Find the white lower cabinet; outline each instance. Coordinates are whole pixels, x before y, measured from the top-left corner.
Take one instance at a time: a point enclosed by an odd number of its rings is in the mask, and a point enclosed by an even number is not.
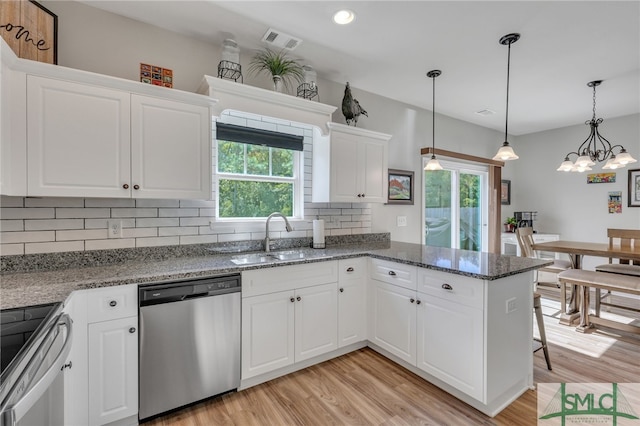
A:
[[[483,342],[483,315],[482,310],[424,294],[418,292],[418,298],[421,302],[417,308],[417,367],[479,400],[483,399],[483,367],[484,363]]]
[[[369,330],[369,340],[373,343],[415,366],[416,356],[416,313],[415,302],[416,292],[405,288],[372,279],[371,287]]]
[[[338,336],[337,261],[257,270],[243,272],[242,329],[242,380],[252,378],[337,349]],[[304,277],[313,273],[315,285],[309,285],[307,280],[296,280],[297,273]],[[291,287],[289,290],[270,292],[269,282],[280,288]],[[317,281],[329,281],[319,285]],[[243,289],[246,281],[247,292]]]
[[[67,302],[73,321],[73,337],[71,353],[69,359],[73,363],[65,380],[65,423],[72,426],[79,425],[102,425],[115,422],[119,425],[137,425],[138,403],[138,328],[137,284],[80,291],[72,293]]]
[[[137,329],[138,321],[137,316],[89,324],[88,329],[88,345],[89,425],[102,425],[131,416],[138,415],[138,336]]]
[[[366,340],[367,336],[366,330],[367,300],[366,286],[367,274],[367,258],[344,259],[339,261],[338,304],[338,346],[339,348]]]

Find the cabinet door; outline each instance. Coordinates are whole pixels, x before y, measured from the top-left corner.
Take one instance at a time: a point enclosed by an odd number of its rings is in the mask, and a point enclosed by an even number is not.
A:
[[[387,179],[387,146],[386,142],[376,141],[368,141],[360,144],[358,156],[362,159],[360,174],[362,181],[361,185],[364,196],[362,201],[369,202],[385,203],[387,199],[388,184]]]
[[[132,113],[131,129],[132,139],[132,179],[133,197],[140,198],[211,199],[211,191],[211,116],[208,107],[189,104],[181,102],[137,95],[131,95]]]
[[[295,361],[298,362],[337,349],[337,283],[330,283],[296,290],[295,317]]]
[[[413,365],[416,361],[416,313],[415,302],[416,292],[411,290],[378,281],[372,279],[368,333],[370,341]]]
[[[126,92],[64,81],[33,76],[28,76],[27,87],[27,113],[28,141],[27,145],[28,169],[28,196],[130,197],[130,190],[122,187],[130,182],[130,95]]]
[[[88,329],[88,343],[89,425],[101,425],[135,415],[138,411],[138,346],[137,317],[129,317],[115,320],[89,324]]]
[[[417,314],[418,341],[417,356],[417,367],[440,379],[480,401],[484,401],[484,379],[483,318],[482,310],[461,304],[427,295],[418,292],[418,299],[422,302],[418,305]]]
[[[366,340],[366,276],[367,258],[359,258],[357,259],[347,259],[339,261],[339,267],[340,271],[338,289],[338,348]]]
[[[357,195],[363,193],[363,189],[361,186],[360,170],[361,164],[359,157],[358,147],[360,136],[338,133],[331,133],[331,148],[330,193],[331,201],[338,202],[353,202],[364,201]]]
[[[252,377],[293,364],[294,360],[294,320],[295,300],[293,290],[244,298],[242,302],[242,380]]]

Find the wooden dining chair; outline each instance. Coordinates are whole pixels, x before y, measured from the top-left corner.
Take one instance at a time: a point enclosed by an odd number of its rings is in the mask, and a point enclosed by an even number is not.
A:
[[[609,248],[613,248],[614,246],[618,246],[624,249],[640,249],[640,229],[627,229],[607,228],[607,234],[609,241]],[[622,258],[616,263],[614,258],[609,258],[608,263],[596,266],[595,271],[634,276],[640,276],[640,262]],[[607,291],[603,296],[600,288],[595,288],[595,307],[596,315],[600,316],[601,305],[626,309],[630,308],[623,306],[612,303],[611,296],[611,291]]]

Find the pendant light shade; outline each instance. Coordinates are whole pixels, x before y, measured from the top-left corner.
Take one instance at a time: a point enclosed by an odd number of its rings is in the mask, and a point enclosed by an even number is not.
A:
[[[432,78],[433,83],[432,98],[432,153],[431,158],[426,165],[424,170],[428,171],[432,171],[443,170],[443,168],[437,159],[435,155],[435,78],[443,73],[439,70],[432,70],[427,73],[427,77]]]
[[[519,158],[513,150],[508,141],[508,122],[509,100],[510,65],[510,56],[511,44],[519,40],[521,34],[515,33],[508,34],[500,38],[499,43],[508,46],[507,78],[506,102],[505,119],[505,135],[503,144],[496,154],[493,158],[494,160],[503,161],[515,160]]]

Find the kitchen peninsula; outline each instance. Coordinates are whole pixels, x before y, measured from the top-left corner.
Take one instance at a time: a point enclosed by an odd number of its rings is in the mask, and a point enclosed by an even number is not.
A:
[[[298,260],[279,260],[240,266],[231,261],[244,254],[231,251],[229,247],[195,246],[178,256],[164,252],[162,248],[150,249],[136,259],[135,249],[118,251],[102,261],[112,264],[86,267],[87,253],[67,254],[68,268],[33,272],[10,272],[24,267],[22,256],[2,258],[2,309],[48,303],[69,301],[77,294],[116,291],[121,288],[165,281],[240,272],[242,276],[243,322],[242,326],[243,360],[241,390],[366,346],[370,347],[488,415],[494,416],[533,385],[532,336],[532,287],[534,270],[548,263],[542,260],[379,240],[375,239],[354,244],[334,245],[322,250],[295,248],[301,255]],[[252,346],[264,341],[252,327],[252,309],[266,297],[290,297],[321,286],[329,291],[335,306],[325,312],[322,321],[337,324],[332,341],[323,351],[307,358],[297,355],[281,366],[266,367],[250,357]],[[344,324],[356,324],[359,320],[363,325],[351,340],[338,336]],[[346,299],[354,283],[360,290],[359,297]],[[39,255],[36,260],[46,269],[46,256]],[[293,303],[286,303],[286,309],[301,309]],[[268,350],[277,353],[279,349],[271,342]],[[82,327],[81,314],[73,326]],[[93,264],[99,264],[101,256],[97,254]],[[116,261],[121,256],[132,260]],[[353,313],[360,315],[354,322]],[[78,363],[77,376],[82,364]]]

